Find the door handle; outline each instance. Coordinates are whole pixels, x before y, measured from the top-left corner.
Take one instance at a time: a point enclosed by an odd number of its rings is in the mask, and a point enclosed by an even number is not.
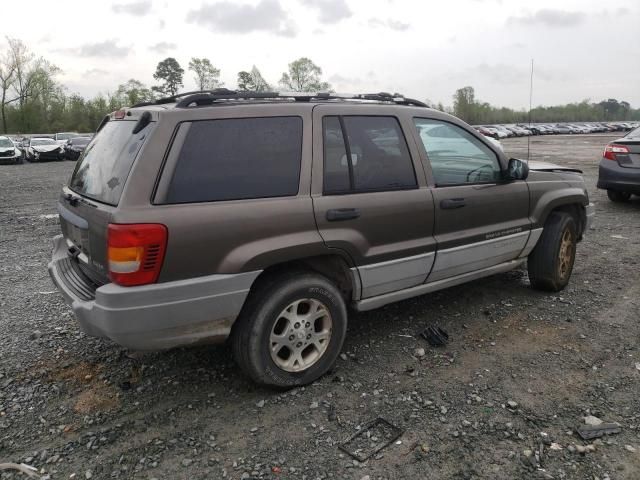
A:
[[[441,209],[455,209],[464,207],[466,204],[466,202],[464,198],[454,198],[450,199],[445,199],[440,202],[440,205]]]
[[[331,209],[327,211],[326,216],[327,221],[341,221],[355,219],[360,217],[360,210],[355,208],[342,208],[340,209]]]

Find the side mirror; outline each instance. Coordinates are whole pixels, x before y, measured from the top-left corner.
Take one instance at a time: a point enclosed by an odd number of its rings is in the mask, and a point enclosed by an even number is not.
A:
[[[505,173],[505,181],[526,180],[529,173],[529,169],[528,165],[525,161],[515,158],[511,158],[509,161],[507,170]]]

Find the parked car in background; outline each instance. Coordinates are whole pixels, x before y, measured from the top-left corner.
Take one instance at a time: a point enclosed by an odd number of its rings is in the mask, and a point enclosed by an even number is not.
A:
[[[498,128],[494,126],[484,126],[485,129],[492,133],[493,138],[500,139],[507,138],[509,135],[509,133]]]
[[[629,200],[632,194],[640,195],[640,126],[623,137],[613,141],[606,145],[600,162],[597,186],[598,188],[607,190],[608,198],[614,202],[625,202]]]
[[[41,137],[35,137],[30,139],[29,140],[25,152],[25,157],[29,162],[54,160],[64,160],[64,146],[57,143],[54,139]]]
[[[58,133],[54,134],[53,138],[55,142],[61,145],[65,145],[66,141],[79,135],[78,133],[74,132],[60,132],[62,133]]]
[[[22,159],[22,151],[15,145],[11,139],[5,136],[0,136],[0,164],[16,164],[21,163]]]
[[[480,133],[486,137],[489,137],[494,139],[498,139],[498,136],[497,132],[491,130],[483,126],[474,126],[475,129]]]
[[[575,133],[568,126],[559,124],[555,124],[554,129],[555,133],[562,134],[568,134]]]
[[[81,136],[77,136],[79,137],[70,138],[66,143],[64,147],[65,155],[66,160],[77,160],[85,149],[91,140],[91,137]]]

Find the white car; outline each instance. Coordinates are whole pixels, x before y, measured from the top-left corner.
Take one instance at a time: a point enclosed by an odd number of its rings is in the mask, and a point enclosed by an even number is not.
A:
[[[0,136],[0,163],[7,164],[16,164],[21,162],[22,158],[22,151],[14,145],[13,141],[9,138],[5,136]]]
[[[36,161],[53,160],[64,160],[64,146],[57,143],[54,139],[42,137],[41,138],[35,137],[30,139],[26,151],[26,159],[32,162]]]

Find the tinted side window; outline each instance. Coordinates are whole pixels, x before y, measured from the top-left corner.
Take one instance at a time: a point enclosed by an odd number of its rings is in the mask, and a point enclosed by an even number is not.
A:
[[[501,177],[501,168],[496,154],[487,146],[473,135],[456,125],[436,120],[415,118],[414,122],[426,150],[437,186],[498,182]]]
[[[263,118],[229,119],[200,121],[192,123],[179,156],[167,193],[167,203],[202,202],[297,195],[301,163],[302,133],[302,119],[298,117],[271,117]]]
[[[349,166],[347,160],[346,148],[343,136],[340,122],[338,117],[323,117],[323,124],[324,165],[324,193],[335,193],[350,191],[350,181]]]
[[[378,191],[410,188],[417,188],[417,183],[412,162],[402,130],[396,118],[377,116],[346,116],[344,117],[327,117],[323,120],[325,152],[324,189],[325,193],[352,192]],[[347,138],[346,143],[344,137],[345,131]]]

